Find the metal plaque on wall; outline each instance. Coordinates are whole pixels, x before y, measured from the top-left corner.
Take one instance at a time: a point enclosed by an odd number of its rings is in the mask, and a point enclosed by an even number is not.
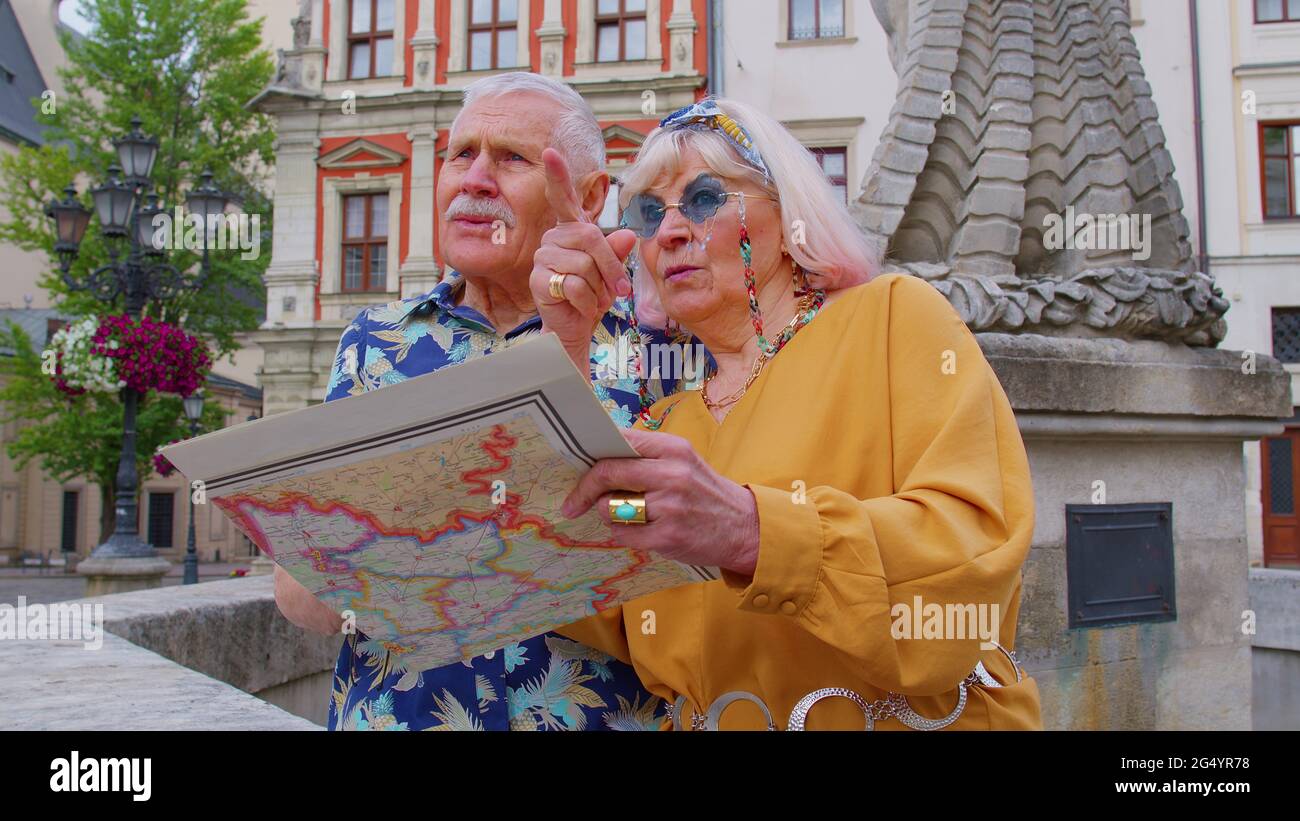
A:
[[[1172,502],[1106,505],[1078,504],[1066,505],[1066,536],[1069,627],[1094,627],[1140,622],[1172,621],[1176,619],[1176,608],[1172,529]]]

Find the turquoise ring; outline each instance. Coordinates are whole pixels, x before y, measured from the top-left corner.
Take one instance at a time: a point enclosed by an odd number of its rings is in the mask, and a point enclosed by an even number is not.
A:
[[[646,503],[643,495],[624,494],[611,497],[609,501],[609,517],[612,524],[634,524],[643,525],[647,523],[646,514]]]

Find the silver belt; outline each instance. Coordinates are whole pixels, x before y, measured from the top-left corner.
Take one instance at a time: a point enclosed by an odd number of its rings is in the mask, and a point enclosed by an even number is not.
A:
[[[874,730],[876,721],[894,718],[909,728],[924,731],[938,730],[950,725],[958,719],[966,706],[969,686],[996,688],[1003,687],[979,661],[972,672],[958,684],[958,703],[950,714],[942,718],[932,719],[920,715],[911,707],[905,695],[889,692],[885,697],[869,703],[853,690],[838,687],[824,688],[810,692],[797,702],[790,715],[788,731],[803,731],[808,713],[817,702],[830,697],[848,698],[863,711],[866,731]],[[767,730],[773,731],[777,729],[767,706],[760,697],[747,691],[739,690],[725,693],[715,699],[704,714],[696,713],[692,707],[689,730],[718,730],[721,717],[726,708],[738,701],[747,701],[759,706],[767,719]],[[685,730],[682,714],[687,702],[686,695],[678,696],[669,714],[676,730]],[[1017,684],[1023,680],[1023,672],[1013,652],[994,642],[994,646],[1012,662]]]

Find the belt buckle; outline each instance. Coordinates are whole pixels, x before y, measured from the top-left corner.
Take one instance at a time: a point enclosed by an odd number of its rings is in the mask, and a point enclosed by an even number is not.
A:
[[[749,701],[761,709],[766,719],[768,732],[777,730],[767,705],[757,696],[746,691],[731,691],[720,696],[711,703],[708,713],[701,715],[691,707],[690,731],[719,731],[718,723],[722,714],[728,706],[739,700]],[[676,730],[686,730],[681,717],[687,702],[686,695],[679,695],[669,713]]]
[[[824,688],[808,693],[792,709],[787,730],[804,731],[808,712],[820,700],[831,697],[843,697],[853,701],[864,713],[866,731],[873,730],[876,721],[892,717],[913,730],[930,731],[944,728],[957,721],[967,705],[969,687],[1000,688],[1006,686],[997,681],[980,660],[973,669],[957,686],[958,700],[954,709],[943,718],[933,719],[921,715],[912,708],[905,695],[891,692],[884,698],[869,704],[853,690],[840,687]],[[693,731],[708,730],[716,731],[723,711],[737,700],[748,701],[758,706],[766,717],[768,730],[773,731],[777,729],[767,706],[760,697],[747,691],[739,690],[725,693],[714,700],[705,714],[697,713],[692,704],[689,729]],[[668,713],[676,730],[686,730],[682,716],[687,703],[686,695],[679,695]],[[996,642],[992,645],[1009,659],[1013,667],[1016,683],[1023,682],[1025,675],[1014,653]]]

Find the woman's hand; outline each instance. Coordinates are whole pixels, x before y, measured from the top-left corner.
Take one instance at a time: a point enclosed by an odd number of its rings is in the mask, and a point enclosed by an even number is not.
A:
[[[340,634],[344,622],[341,616],[314,596],[281,567],[276,565],[274,571],[274,594],[277,605],[283,616],[292,623],[305,630],[325,635]]]
[[[547,198],[557,217],[557,225],[546,233],[534,258],[534,267],[530,277],[530,288],[546,331],[555,334],[580,370],[585,373],[590,370],[590,347],[595,328],[617,297],[631,294],[631,285],[623,264],[635,243],[635,233],[623,229],[607,237],[583,210],[564,158],[559,152],[548,148],[543,155],[547,176]],[[564,274],[564,299],[558,299],[550,293],[550,279],[555,274]]]
[[[562,511],[571,518],[581,515],[594,505],[605,516],[610,498],[618,490],[645,494],[647,525],[615,525],[615,539],[625,547],[651,551],[686,564],[721,567],[746,578],[754,575],[759,551],[759,526],[753,494],[745,487],[717,474],[693,449],[689,442],[681,437],[633,429],[622,432],[642,458],[603,459],[587,472],[565,500]]]

